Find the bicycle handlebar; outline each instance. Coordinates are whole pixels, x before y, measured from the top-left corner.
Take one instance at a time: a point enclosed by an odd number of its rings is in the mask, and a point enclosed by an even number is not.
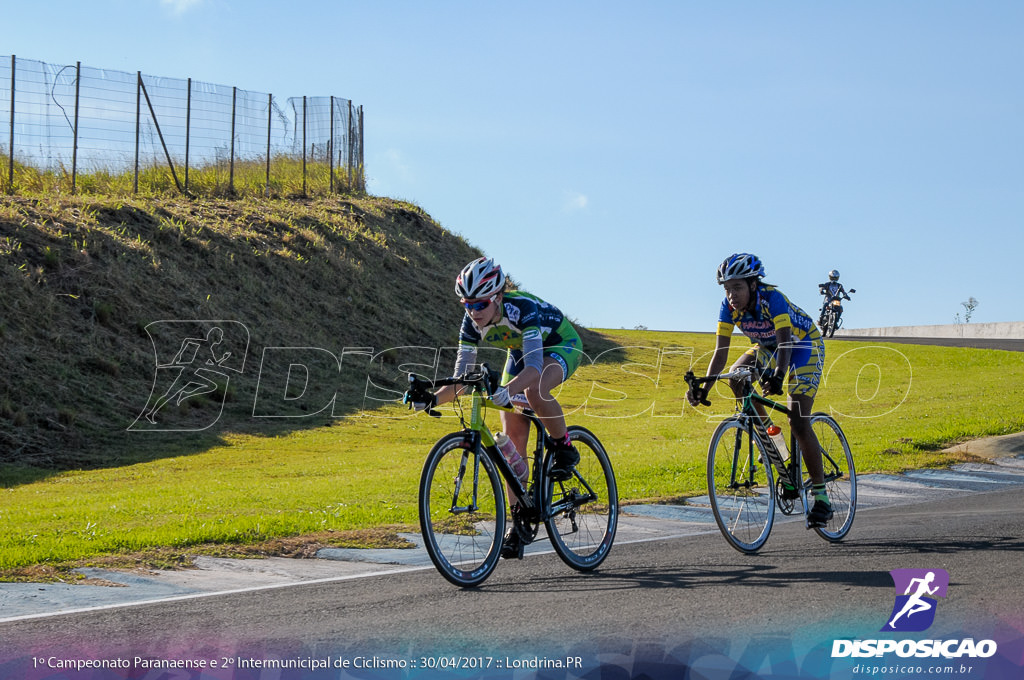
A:
[[[719,380],[730,380],[734,379],[754,381],[758,373],[753,367],[746,366],[742,366],[733,369],[729,372],[697,378],[692,371],[688,371],[684,376],[685,382],[690,386],[691,390],[701,390],[705,385],[713,383]],[[705,395],[700,401],[701,405],[710,406],[711,402],[707,399]]]
[[[435,388],[453,385],[466,385],[480,390],[486,397],[490,398],[498,388],[500,380],[500,374],[491,370],[485,362],[478,371],[467,372],[460,376],[455,376],[431,380],[423,379],[412,373],[408,373],[409,386],[404,401],[411,402],[421,398],[425,401],[434,395],[428,390]],[[440,413],[427,407],[427,414],[439,418]]]
[[[496,372],[490,370],[487,364],[482,364],[480,370],[467,372],[461,376],[455,376],[430,380],[422,379],[412,373],[407,374],[410,384],[410,391],[417,390],[423,390],[452,385],[466,385],[478,388],[488,396],[492,395],[497,388],[497,383],[500,377]]]

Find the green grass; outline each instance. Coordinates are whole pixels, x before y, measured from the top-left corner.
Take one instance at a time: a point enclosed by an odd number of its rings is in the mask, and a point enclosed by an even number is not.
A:
[[[327,426],[276,436],[233,435],[203,451],[103,469],[64,472],[42,479],[12,464],[0,468],[0,578],[22,578],[39,565],[60,569],[116,554],[127,565],[147,550],[167,548],[180,554],[264,543],[277,537],[314,536],[382,528],[417,530],[416,496],[421,463],[434,440],[460,426],[449,406],[443,419],[432,419],[393,407],[341,417]],[[1024,381],[1024,355],[1012,352],[829,340],[826,379],[816,403],[819,409],[834,412],[848,435],[861,473],[947,465],[960,459],[940,451],[944,446],[970,438],[1024,430],[1024,419],[1014,387]],[[623,361],[601,361],[581,368],[558,395],[571,421],[594,430],[611,453],[623,502],[671,500],[703,492],[705,451],[716,420],[732,413],[733,403],[724,392],[712,393],[712,406],[698,410],[685,405],[683,374],[692,364],[698,373],[706,368],[712,335],[607,330],[609,345],[626,347]],[[739,337],[732,344],[737,355],[747,344]]]
[[[233,175],[228,161],[223,161],[189,169],[187,187],[189,195],[207,197],[245,197],[256,198],[325,195],[331,192],[331,167],[327,162],[307,160],[304,169],[301,157],[278,155],[271,158],[269,183],[265,159],[235,161]],[[73,187],[77,194],[105,196],[177,196],[182,194],[169,167],[163,164],[140,167],[137,192],[132,170],[114,171],[108,169],[78,170]],[[14,159],[14,195],[70,195],[72,191],[71,167],[62,167],[58,170],[37,168]],[[360,194],[362,168],[354,168],[351,183],[347,168],[334,167],[334,193]],[[0,190],[6,192],[8,188],[6,155],[1,155],[5,160],[0,176]],[[184,168],[178,160],[175,169],[178,182],[185,188],[186,180]]]

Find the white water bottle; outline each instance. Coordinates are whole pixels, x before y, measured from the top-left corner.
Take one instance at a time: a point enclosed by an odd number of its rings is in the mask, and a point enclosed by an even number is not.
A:
[[[776,447],[783,462],[788,462],[789,454],[785,439],[779,426],[772,424],[765,429],[767,433]]]
[[[513,472],[519,479],[522,484],[526,484],[528,477],[528,465],[516,448],[514,444],[508,436],[504,433],[499,431],[495,436],[495,443],[508,463]]]

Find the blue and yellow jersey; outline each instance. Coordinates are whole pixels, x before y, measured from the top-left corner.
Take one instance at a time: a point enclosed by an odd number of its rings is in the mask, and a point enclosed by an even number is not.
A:
[[[778,347],[777,330],[791,327],[793,340],[797,342],[820,340],[820,334],[811,317],[793,303],[780,291],[771,285],[759,284],[756,290],[756,299],[753,312],[733,309],[726,298],[721,305],[717,335],[730,337],[736,327],[754,343],[769,351],[773,351]]]

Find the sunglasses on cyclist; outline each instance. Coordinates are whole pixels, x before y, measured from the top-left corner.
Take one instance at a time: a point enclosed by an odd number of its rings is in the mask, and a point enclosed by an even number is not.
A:
[[[488,307],[494,299],[493,296],[489,298],[477,300],[462,300],[463,306],[469,311],[482,311]]]

